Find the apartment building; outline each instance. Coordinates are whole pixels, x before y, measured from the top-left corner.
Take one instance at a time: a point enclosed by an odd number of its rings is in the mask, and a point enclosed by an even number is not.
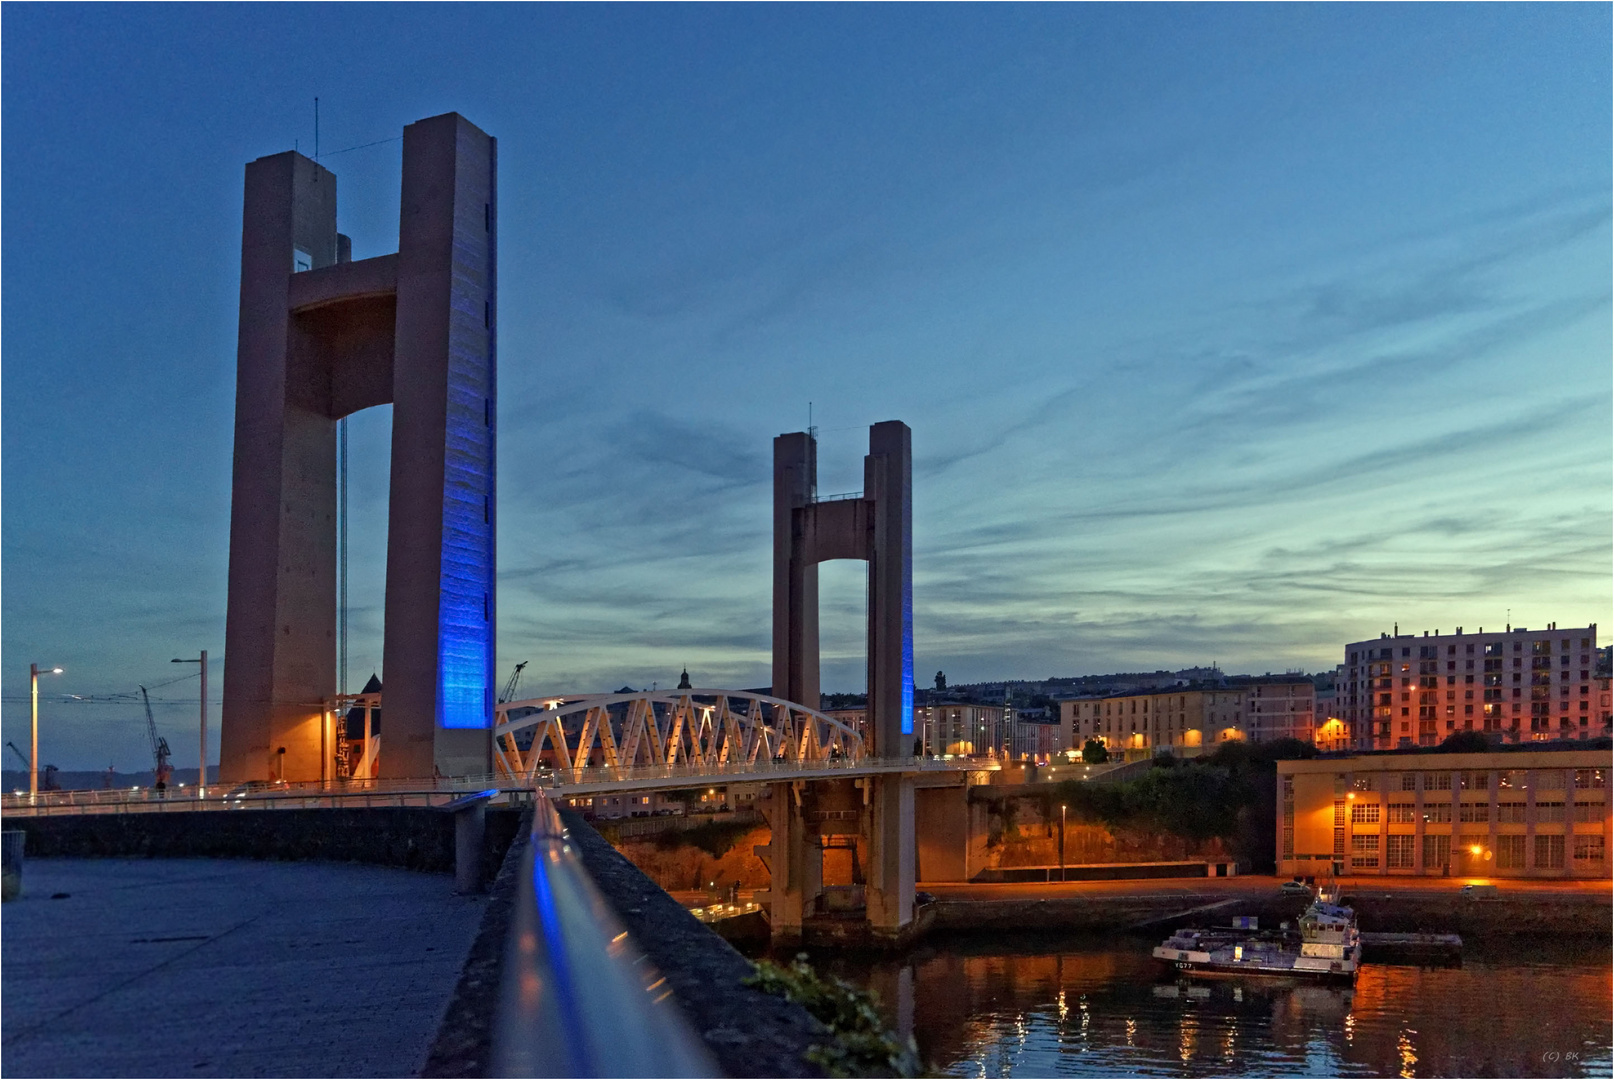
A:
[[[1244,705],[1248,737],[1256,742],[1287,738],[1309,741],[1313,739],[1316,716],[1316,687],[1308,676],[1234,677],[1227,680],[1229,687],[1244,689],[1246,694]]]
[[[1356,749],[1387,749],[1412,746],[1433,746],[1457,731],[1480,731],[1506,743],[1598,737],[1610,733],[1610,710],[1595,693],[1597,625],[1562,630],[1553,624],[1543,631],[1509,627],[1502,632],[1425,632],[1422,636],[1390,634],[1346,645],[1338,685],[1338,707]]]
[[[914,730],[912,751],[919,755],[944,756],[1014,757],[1019,753],[1016,730],[1017,714],[1013,706],[958,702],[916,705],[914,709]],[[866,706],[826,710],[826,714],[862,731],[867,717]]]
[[[1314,723],[1312,739],[1318,750],[1325,752],[1340,752],[1352,749],[1349,727],[1343,717],[1339,705],[1339,687],[1344,678],[1343,670],[1337,668],[1333,683],[1316,691],[1314,709]]]
[[[1072,748],[1070,729],[1058,709],[1039,708],[1015,711],[1013,756],[1041,760],[1047,760]]]
[[[1306,676],[1231,677],[1218,686],[1176,689],[1170,692],[1140,692],[1061,702],[1061,715],[1074,748],[1079,749],[1090,739],[1096,739],[1113,752],[1134,760],[1165,752],[1192,757],[1221,742],[1238,739],[1265,740],[1288,738],[1312,740],[1315,717],[1315,687]]]
[[[939,756],[946,755],[1012,757],[1015,753],[1016,710],[1012,706],[968,703],[942,703],[915,707],[914,711],[915,731],[921,741],[923,753]]]
[[[1392,753],[1278,762],[1277,865],[1283,875],[1361,874],[1560,878],[1607,878],[1610,811],[1607,795],[1609,756],[1607,749],[1569,749],[1559,742],[1551,749],[1500,750],[1486,753]]]

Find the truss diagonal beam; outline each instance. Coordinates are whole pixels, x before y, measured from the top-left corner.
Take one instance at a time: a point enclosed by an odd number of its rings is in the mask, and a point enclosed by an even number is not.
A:
[[[742,765],[790,763],[805,767],[832,762],[855,763],[867,757],[863,736],[853,726],[812,708],[767,695],[721,689],[689,690],[535,698],[496,705],[495,760],[502,777],[535,783],[545,776],[579,781],[585,770],[619,773],[647,768],[677,769],[694,779],[706,774],[718,775]],[[518,733],[531,731],[530,747],[524,754],[519,747]]]

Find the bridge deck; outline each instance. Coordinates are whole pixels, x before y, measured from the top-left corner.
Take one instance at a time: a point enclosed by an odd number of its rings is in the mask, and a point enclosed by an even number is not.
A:
[[[697,762],[671,765],[543,770],[530,779],[486,775],[422,781],[350,781],[333,784],[309,783],[230,788],[215,783],[202,798],[192,789],[160,793],[147,789],[42,792],[37,796],[10,794],[0,798],[0,807],[7,817],[97,813],[212,811],[335,807],[444,806],[468,793],[492,789],[508,794],[531,791],[535,786],[559,796],[660,790],[709,784],[753,783],[844,778],[905,773],[934,781],[997,768],[980,762],[864,758],[799,762],[761,762],[711,765]]]

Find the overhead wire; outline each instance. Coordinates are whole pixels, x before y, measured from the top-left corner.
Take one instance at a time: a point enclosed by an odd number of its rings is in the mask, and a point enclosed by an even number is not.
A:
[[[140,701],[141,697],[138,691],[85,695],[77,695],[61,693],[41,695],[41,699],[60,704],[126,704]],[[188,674],[146,684],[146,690],[157,689],[200,678],[200,671],[193,671]],[[151,698],[153,704],[188,702],[195,705],[195,699],[165,699]],[[4,702],[27,702],[32,700],[31,696],[3,696],[0,700]]]
[[[363,144],[352,146],[339,150],[321,154],[321,160],[349,152],[403,140],[401,135]]]

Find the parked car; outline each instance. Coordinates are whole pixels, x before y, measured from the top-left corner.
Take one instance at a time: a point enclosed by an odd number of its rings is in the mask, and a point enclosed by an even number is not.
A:
[[[1467,884],[1462,887],[1461,894],[1465,898],[1473,900],[1498,898],[1498,886],[1490,884]]]
[[[1279,887],[1281,893],[1288,894],[1304,894],[1309,895],[1312,891],[1309,886],[1302,882],[1297,880],[1286,880]]]

